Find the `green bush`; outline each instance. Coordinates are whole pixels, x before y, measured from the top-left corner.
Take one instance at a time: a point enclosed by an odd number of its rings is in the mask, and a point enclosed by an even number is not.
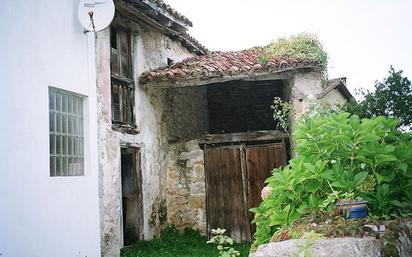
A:
[[[298,219],[315,212],[332,212],[337,196],[348,195],[369,201],[370,214],[377,217],[399,216],[410,214],[412,198],[412,145],[411,136],[397,130],[397,120],[380,117],[369,119],[360,119],[347,113],[327,113],[323,112],[306,116],[297,125],[294,134],[296,157],[292,159],[286,167],[274,169],[272,176],[266,181],[271,189],[270,193],[258,207],[251,210],[256,213],[254,221],[257,226],[253,248],[268,242],[275,233],[291,226]]]

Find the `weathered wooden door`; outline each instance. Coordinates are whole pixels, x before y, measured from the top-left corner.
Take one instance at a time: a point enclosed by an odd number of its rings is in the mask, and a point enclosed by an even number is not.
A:
[[[250,228],[246,202],[245,185],[243,185],[245,171],[243,170],[244,166],[241,162],[244,161],[243,152],[239,146],[226,146],[224,147],[210,148],[206,150],[207,188],[207,203],[208,225],[208,230],[218,228],[225,228],[232,238],[239,242],[250,240]]]
[[[246,166],[247,176],[248,208],[258,207],[261,202],[261,191],[265,185],[264,181],[271,175],[272,170],[276,167],[284,166],[286,162],[286,155],[285,146],[282,144],[269,144],[271,145],[252,146],[246,147]],[[255,224],[251,224],[251,232],[253,236],[256,228]],[[252,212],[249,212],[249,220],[252,221],[254,216]]]
[[[215,228],[227,228],[228,234],[238,242],[246,241],[250,241],[255,229],[251,224],[253,217],[249,211],[250,208],[260,205],[260,193],[264,185],[264,182],[274,168],[285,164],[286,160],[286,152],[284,144],[268,144],[270,145],[250,146],[241,145],[235,146],[224,146],[207,148],[205,153],[206,159],[207,199],[207,216],[208,230]]]
[[[124,246],[130,245],[136,242],[137,240],[142,239],[143,229],[143,219],[142,196],[142,188],[140,164],[140,151],[136,148],[121,148],[121,170],[122,192],[123,229],[123,236]]]

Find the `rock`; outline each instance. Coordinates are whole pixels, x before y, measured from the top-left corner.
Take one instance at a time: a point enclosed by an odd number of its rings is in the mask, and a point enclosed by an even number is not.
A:
[[[190,196],[190,201],[189,199],[190,207],[193,208],[205,208],[205,203],[206,199],[205,195],[194,195]]]
[[[319,240],[314,243],[310,250],[312,257],[357,257],[361,256],[376,257],[381,257],[380,250],[380,243],[377,239],[370,237],[364,238],[338,238]],[[288,240],[286,241],[266,244],[258,247],[257,251],[254,253],[249,255],[249,257],[288,257],[303,256],[303,252],[299,250],[299,246],[304,243],[302,240]]]
[[[204,185],[205,183],[204,181],[205,177],[205,172],[204,167],[201,163],[201,165],[197,165],[193,167],[191,174],[192,178],[194,178],[195,180],[202,181]]]
[[[190,193],[195,195],[200,194],[205,195],[205,182],[195,182],[197,183],[192,183],[190,186]]]
[[[343,238],[338,238],[318,240],[314,242],[314,245],[310,248],[311,256],[314,257],[356,257],[360,256],[371,257],[383,257],[381,254],[382,241],[372,237],[357,238],[345,237]],[[281,242],[271,243],[259,246],[256,252],[249,255],[249,257],[288,257],[303,256],[303,253],[299,249],[303,242],[302,240],[288,240]],[[398,248],[400,257],[412,257],[412,221],[407,221],[401,222],[400,226],[403,232],[399,239]]]

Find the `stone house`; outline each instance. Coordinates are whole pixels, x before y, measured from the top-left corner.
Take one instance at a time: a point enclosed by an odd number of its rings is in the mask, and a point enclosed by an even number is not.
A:
[[[291,101],[295,117],[304,112],[312,98],[321,98],[332,104],[340,104],[352,97],[346,87],[345,78],[332,80],[326,87],[321,84],[321,65],[301,58],[272,58],[263,66],[258,59],[262,51],[257,48],[233,52],[216,52],[186,59],[171,66],[145,72],[140,78],[140,84],[143,89],[160,93],[185,95],[191,98],[181,99],[176,97],[168,98],[168,106],[163,123],[167,131],[168,152],[167,157],[168,162],[164,180],[167,217],[167,224],[172,224],[180,228],[191,226],[205,233],[213,228],[225,227],[236,241],[250,240],[255,228],[250,223],[252,216],[248,210],[260,204],[260,192],[272,169],[286,164],[290,154],[288,134],[275,130],[270,107],[275,96]],[[197,113],[186,114],[181,104]]]
[[[234,52],[209,52],[186,32],[191,21],[159,0],[115,0],[115,17],[110,27],[96,33],[85,33],[76,19],[77,4],[70,0],[58,1],[43,0],[31,4],[10,0],[2,11],[2,25],[9,36],[7,41],[1,42],[3,72],[14,76],[1,76],[2,84],[11,86],[1,88],[4,116],[10,120],[18,119],[23,124],[41,124],[41,126],[16,126],[12,123],[2,124],[0,149],[3,157],[0,168],[5,173],[0,183],[0,209],[5,210],[0,221],[0,256],[118,256],[121,248],[140,239],[150,239],[168,225],[195,228],[205,234],[212,228],[225,227],[237,241],[250,240],[254,227],[250,225],[251,215],[247,210],[259,203],[264,180],[273,168],[285,164],[290,154],[288,135],[274,129],[270,106],[275,95],[290,101],[297,115],[305,111],[308,96],[327,98],[332,102],[350,97],[342,78],[322,88],[320,64],[298,58],[273,58],[263,65],[259,62],[259,49],[251,49]],[[31,103],[31,113],[17,105],[21,101]],[[16,10],[32,18],[15,20]],[[20,44],[22,35],[30,36],[31,44]],[[35,146],[18,147],[34,140]],[[39,33],[32,32],[32,25],[42,29]],[[64,28],[65,33],[56,33],[56,28]],[[44,14],[48,9],[54,10],[49,16]],[[23,67],[25,76],[18,74]],[[19,247],[23,241],[26,248]]]

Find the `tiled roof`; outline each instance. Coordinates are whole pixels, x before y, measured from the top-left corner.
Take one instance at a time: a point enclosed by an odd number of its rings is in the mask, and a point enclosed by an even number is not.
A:
[[[173,39],[178,41],[191,52],[192,52],[198,55],[204,55],[209,51],[195,39],[187,33],[187,27],[193,25],[191,21],[168,5],[161,0],[116,0],[120,4],[138,10],[137,16],[141,18],[144,21],[153,21],[148,23],[159,29],[163,33]]]
[[[188,79],[193,79],[206,80],[214,77],[233,76],[244,74],[273,73],[300,68],[311,67],[321,67],[320,63],[302,58],[297,58],[271,57],[264,65],[259,59],[262,52],[259,47],[247,50],[227,52],[214,52],[206,55],[193,57],[184,60],[170,67],[161,68],[143,73],[139,81],[144,84],[153,81],[159,82],[162,81],[174,81]]]
[[[187,25],[191,27],[193,26],[192,22],[186,17],[175,10],[169,5],[165,3],[161,0],[149,0],[149,1],[154,3],[177,19],[181,20],[183,22]]]
[[[182,32],[177,35],[179,36],[174,36],[180,41],[181,41],[184,46],[189,50],[197,54],[198,55],[203,55],[208,53],[209,51],[206,47],[197,41],[196,39],[186,32]],[[171,36],[172,39],[175,37]]]

